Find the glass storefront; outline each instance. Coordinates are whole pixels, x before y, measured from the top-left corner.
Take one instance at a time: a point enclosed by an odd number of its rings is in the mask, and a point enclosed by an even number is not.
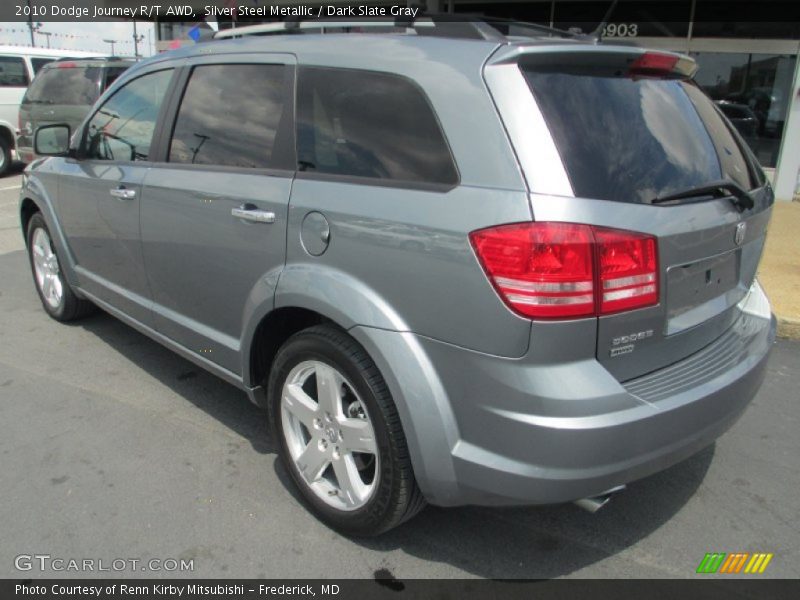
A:
[[[776,166],[791,97],[796,57],[789,55],[707,52],[691,52],[700,67],[695,79],[698,83],[712,98],[736,127],[753,150],[763,166],[772,168]]]

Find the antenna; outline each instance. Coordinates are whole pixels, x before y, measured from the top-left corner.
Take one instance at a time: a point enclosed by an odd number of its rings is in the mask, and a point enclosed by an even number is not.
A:
[[[595,43],[602,42],[603,32],[619,0],[612,0],[611,4],[605,14],[602,20],[598,26],[589,36],[589,37],[594,39]]]

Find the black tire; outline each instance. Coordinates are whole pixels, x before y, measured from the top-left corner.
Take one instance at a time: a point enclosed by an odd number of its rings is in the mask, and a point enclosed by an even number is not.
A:
[[[66,322],[78,319],[94,312],[97,308],[90,301],[77,297],[61,271],[58,272],[57,277],[61,284],[61,301],[55,307],[46,300],[38,281],[34,261],[34,236],[37,229],[43,229],[49,239],[52,240],[49,230],[41,213],[36,212],[31,218],[28,224],[27,235],[27,245],[30,264],[35,286],[43,307],[47,314],[58,321]],[[55,247],[51,243],[50,247],[53,253],[58,258]]]
[[[8,173],[12,165],[11,148],[9,142],[0,134],[0,178]]]
[[[365,536],[377,535],[397,526],[417,514],[427,504],[415,481],[406,440],[395,405],[379,370],[363,348],[351,337],[337,327],[330,325],[318,325],[302,331],[291,337],[280,349],[273,363],[268,383],[270,420],[281,458],[301,494],[317,517],[333,528],[346,535]],[[373,428],[379,453],[379,467],[375,490],[363,506],[351,511],[339,510],[322,501],[308,485],[295,464],[289,451],[281,417],[281,397],[284,384],[294,367],[307,360],[320,361],[338,370],[352,386],[364,404]]]

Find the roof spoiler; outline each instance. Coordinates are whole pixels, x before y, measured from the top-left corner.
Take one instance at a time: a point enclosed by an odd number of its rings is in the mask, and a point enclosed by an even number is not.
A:
[[[630,46],[622,46],[575,44],[565,43],[559,46],[530,45],[522,43],[499,47],[487,62],[491,65],[511,64],[520,62],[539,63],[552,66],[556,55],[562,64],[578,67],[582,65],[589,66],[596,65],[605,58],[609,62],[613,61],[632,75],[643,75],[674,74],[689,78],[696,74],[698,67],[694,59],[687,55],[659,50],[651,50]]]

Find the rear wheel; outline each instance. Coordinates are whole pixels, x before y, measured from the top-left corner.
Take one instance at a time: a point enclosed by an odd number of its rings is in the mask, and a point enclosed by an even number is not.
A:
[[[54,319],[64,322],[73,320],[86,315],[94,310],[94,306],[91,302],[78,298],[71,289],[61,270],[58,258],[47,226],[40,212],[32,216],[28,225],[27,237],[29,257],[35,285],[45,311]]]
[[[0,134],[0,177],[6,175],[12,165],[11,150],[9,142]]]
[[[298,489],[319,518],[344,533],[358,535],[376,535],[398,525],[416,514],[426,504],[414,479],[406,442],[396,409],[384,381],[373,362],[357,342],[336,327],[325,325],[304,330],[288,340],[275,359],[269,381],[271,419],[282,459]]]

